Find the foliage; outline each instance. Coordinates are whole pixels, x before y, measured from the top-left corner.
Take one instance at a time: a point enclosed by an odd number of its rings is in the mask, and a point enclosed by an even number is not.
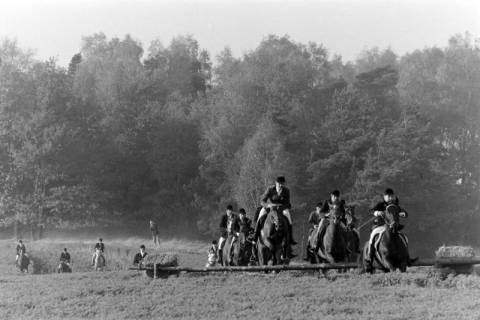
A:
[[[83,38],[80,51],[73,56],[67,70],[52,61],[36,61],[31,50],[20,49],[16,40],[4,39],[0,46],[0,215],[2,225],[28,224],[32,230],[40,226],[71,228],[100,224],[128,225],[154,218],[163,232],[217,236],[219,213],[227,203],[246,208],[251,216],[259,203],[259,196],[277,175],[285,175],[292,195],[294,225],[301,225],[301,217],[334,189],[340,189],[348,202],[356,204],[359,218],[367,218],[369,208],[385,188],[393,187],[414,223],[407,230],[413,244],[425,239],[421,245],[430,248],[448,242],[477,244],[480,240],[476,231],[480,223],[480,126],[480,50],[477,40],[468,34],[454,36],[445,47],[422,49],[400,56],[390,49],[371,48],[365,51],[353,62],[345,62],[318,43],[298,43],[286,36],[268,35],[255,49],[235,58],[228,47],[219,54],[214,65],[209,55],[192,36],[178,36],[165,46],[158,40],[154,40],[145,54],[142,44],[131,36],[110,39],[100,32]]]

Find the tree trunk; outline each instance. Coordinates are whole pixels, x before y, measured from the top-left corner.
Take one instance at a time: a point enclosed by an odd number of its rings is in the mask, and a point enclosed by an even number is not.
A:
[[[19,240],[18,227],[18,222],[15,218],[13,226],[14,238],[17,240]]]
[[[35,241],[36,240],[35,233],[36,228],[35,227],[33,224],[30,224],[30,236],[32,241]]]

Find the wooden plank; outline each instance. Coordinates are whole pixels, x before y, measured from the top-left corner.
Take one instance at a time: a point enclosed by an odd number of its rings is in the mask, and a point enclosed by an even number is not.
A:
[[[162,267],[156,266],[157,272],[169,272],[173,273],[182,272],[257,272],[274,271],[303,270],[307,271],[310,270],[326,270],[333,269],[356,268],[358,267],[357,263],[351,262],[352,263],[316,264],[286,265],[268,266],[235,266],[202,268],[180,267]],[[412,266],[436,266],[440,267],[447,266],[455,266],[480,264],[480,259],[461,259],[451,258],[447,259],[441,258],[443,259],[426,259],[415,262]],[[129,270],[153,270],[153,267],[148,268],[142,267],[143,268],[133,267]]]

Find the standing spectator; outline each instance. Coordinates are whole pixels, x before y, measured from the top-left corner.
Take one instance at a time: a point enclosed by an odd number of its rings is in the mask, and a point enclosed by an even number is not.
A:
[[[152,239],[155,246],[158,245],[159,245],[158,232],[159,234],[157,224],[152,220],[150,220],[150,230],[152,235]]]

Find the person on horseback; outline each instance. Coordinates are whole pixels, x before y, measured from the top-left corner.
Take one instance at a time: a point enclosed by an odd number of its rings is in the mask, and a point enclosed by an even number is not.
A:
[[[61,253],[60,258],[60,262],[63,262],[67,264],[68,265],[70,265],[71,259],[71,257],[68,251],[67,252],[67,248],[64,248],[64,251]]]
[[[15,261],[17,262],[22,252],[25,254],[26,252],[26,248],[22,240],[18,240],[18,242],[16,248],[16,259]]]
[[[239,228],[240,226],[239,232],[244,234],[246,239],[254,231],[252,227],[252,223],[251,219],[246,216],[246,212],[244,208],[240,208],[239,211]]]
[[[308,219],[308,224],[310,225],[309,230],[309,234],[318,226],[320,222],[324,215],[321,211],[323,206],[323,204],[322,202],[318,202],[316,206],[314,211],[311,212]]]
[[[385,211],[388,206],[392,204],[398,206],[400,211],[398,216],[405,218],[409,217],[407,211],[399,206],[399,200],[392,188],[387,188],[384,193],[383,197],[383,201],[378,202],[371,210],[371,211],[375,217],[374,222],[370,236],[365,259],[367,264],[367,269],[371,269],[375,253],[374,242],[375,237],[383,232],[384,230],[385,221],[383,217]],[[412,259],[408,258],[408,266],[417,259]],[[402,230],[404,226],[400,224],[398,226],[398,230]]]
[[[319,234],[323,234],[328,226],[327,219],[333,209],[341,214],[342,227],[346,227],[345,214],[345,200],[341,199],[339,190],[333,190],[330,195],[330,199],[325,200],[319,212],[324,215],[320,220],[319,225]]]
[[[308,238],[311,238],[310,237],[316,228],[318,228],[320,222],[324,215],[321,211],[321,210],[323,206],[323,202],[319,202],[316,206],[314,211],[311,212],[308,219],[309,228],[308,233]],[[305,253],[303,260],[309,261],[309,248],[307,244],[306,248]]]
[[[219,264],[222,264],[222,255],[224,246],[227,239],[229,235],[234,235],[238,236],[240,230],[240,226],[238,218],[233,211],[233,206],[229,204],[226,209],[226,213],[222,215],[220,224],[220,228],[221,236],[218,243],[219,252],[218,256]],[[226,244],[231,246],[232,243]],[[232,242],[234,240],[232,237]]]
[[[147,253],[144,245],[141,245],[140,248],[140,252],[137,253],[134,257],[133,265],[139,266],[143,263],[145,258],[148,254]]]
[[[286,181],[285,177],[280,176],[276,178],[275,186],[268,187],[261,199],[262,210],[260,210],[258,219],[256,222],[254,240],[253,242],[256,243],[260,235],[260,231],[266,218],[267,212],[267,208],[280,205],[279,210],[287,218],[288,224],[288,229],[290,241],[288,251],[289,258],[293,258],[296,257],[292,250],[291,246],[298,244],[293,238],[292,225],[292,221],[289,209],[291,208],[290,199],[290,193],[289,189],[285,187]]]
[[[95,271],[101,270],[103,271],[105,267],[105,258],[100,248],[95,248],[95,251],[92,257],[92,266],[95,266]]]
[[[103,242],[102,238],[99,238],[99,242],[96,243],[94,248],[96,251],[97,247],[103,254],[105,250],[105,246]]]

